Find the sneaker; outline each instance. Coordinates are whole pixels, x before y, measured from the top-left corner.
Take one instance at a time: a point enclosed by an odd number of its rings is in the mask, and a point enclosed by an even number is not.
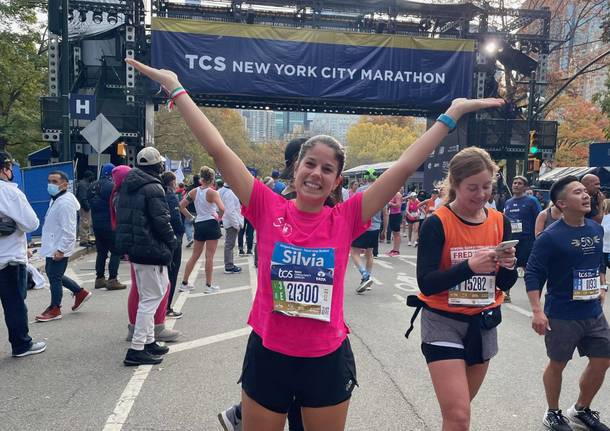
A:
[[[35,321],[44,322],[61,319],[62,317],[61,310],[59,306],[49,306],[44,312],[34,318],[37,320]]]
[[[520,267],[518,267],[517,270],[518,278],[524,278],[524,272],[525,274],[524,268]]]
[[[415,241],[413,244],[414,247],[417,247],[418,245],[418,241]]]
[[[203,293],[207,294],[214,293],[218,292],[220,289],[220,287],[216,285],[206,285],[206,286],[204,289]]]
[[[162,362],[163,358],[162,356],[156,356],[151,354],[145,350],[135,350],[130,348],[127,352],[126,356],[123,362],[126,366],[152,365],[158,364]]]
[[[80,246],[84,247],[88,247],[90,246],[90,242],[89,241],[81,240],[79,243]]]
[[[410,241],[408,241],[408,246],[412,246],[412,242]]]
[[[400,255],[399,251],[393,250],[392,250],[386,254],[389,255],[387,256],[394,257]]]
[[[179,319],[183,317],[183,313],[181,312],[176,311],[171,308],[167,310],[166,315],[167,318]]]
[[[239,254],[241,256],[245,255],[245,253],[243,249],[239,249],[238,255]]]
[[[235,405],[218,414],[218,419],[221,425],[225,431],[242,431],[241,419],[237,417],[237,413],[238,405]]]
[[[164,324],[156,324],[154,332],[156,341],[171,342],[176,341],[182,334],[180,331],[172,329],[167,328]]]
[[[372,285],[373,281],[368,274],[367,276],[362,278],[361,281],[360,285],[357,287],[356,292],[360,294],[367,290]]]
[[[242,268],[237,266],[232,266],[234,267],[226,268],[225,268],[224,272],[227,273],[240,273],[242,272]]]
[[[95,289],[107,288],[107,280],[104,278],[106,277],[98,277],[100,278],[96,278],[94,286]]]
[[[252,255],[253,254],[252,250],[247,250],[245,254],[248,255]]]
[[[107,283],[107,290],[111,291],[114,290],[119,290],[126,289],[126,285],[121,283],[116,279],[109,279]]]
[[[144,350],[154,356],[160,356],[165,354],[169,352],[169,348],[165,346],[161,346],[155,342],[150,343],[144,346]]]
[[[71,309],[73,310],[71,311],[78,311],[83,305],[90,297],[93,294],[85,289],[81,289],[81,291],[75,294],[74,293],[75,300],[74,304]]]
[[[193,245],[194,241],[193,239],[192,239],[188,241],[186,245],[186,248],[190,248]]]
[[[178,289],[179,291],[184,292],[188,292],[193,290],[194,288],[194,286],[187,283],[188,284],[181,283]]]
[[[16,357],[23,357],[31,355],[33,355],[41,353],[45,351],[47,346],[45,342],[34,342],[28,350],[22,353],[18,354],[14,354],[11,356]]]
[[[566,413],[571,422],[587,430],[594,431],[610,431],[610,428],[601,422],[599,412],[593,411],[589,408],[585,408],[582,410],[576,410],[576,406],[574,405],[568,409]]]
[[[572,429],[568,423],[568,419],[562,414],[561,410],[554,411],[548,409],[543,418],[543,424],[547,429],[555,431],[572,431]]]

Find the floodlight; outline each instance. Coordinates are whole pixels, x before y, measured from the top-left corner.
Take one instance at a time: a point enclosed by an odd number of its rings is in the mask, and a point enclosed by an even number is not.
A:
[[[484,44],[483,48],[484,52],[490,56],[493,56],[498,52],[499,48],[497,41],[493,40],[489,40]]]
[[[110,11],[107,16],[107,20],[108,24],[112,25],[116,24],[118,20],[116,11]]]
[[[102,11],[99,9],[95,9],[93,12],[93,14],[92,19],[95,24],[101,24],[103,20],[103,18]]]

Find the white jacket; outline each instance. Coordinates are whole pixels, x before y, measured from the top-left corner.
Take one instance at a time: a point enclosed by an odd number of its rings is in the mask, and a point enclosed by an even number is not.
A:
[[[73,254],[76,244],[77,220],[77,213],[80,209],[80,205],[74,195],[70,192],[66,192],[54,200],[52,199],[46,214],[42,232],[42,243],[40,251],[41,256],[46,257],[52,257],[56,251],[62,251],[65,257],[69,257]]]
[[[244,219],[241,213],[241,205],[239,200],[232,190],[225,186],[219,190],[220,197],[225,207],[225,211],[222,219],[224,228],[231,227],[240,230],[244,225]]]
[[[39,221],[34,211],[28,202],[26,196],[18,189],[17,184],[0,180],[0,214],[8,217],[15,221],[17,228],[15,232],[7,236],[0,236],[0,269],[4,268],[7,264],[12,262],[26,264],[27,262],[27,241],[25,233],[35,231],[39,225]]]

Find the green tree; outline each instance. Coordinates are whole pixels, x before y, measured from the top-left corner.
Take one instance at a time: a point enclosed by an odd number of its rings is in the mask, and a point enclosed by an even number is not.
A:
[[[198,171],[200,167],[205,165],[216,168],[212,159],[194,137],[177,110],[170,112],[162,108],[155,115],[155,145],[161,153],[173,159],[178,160],[187,157],[192,157],[194,174]],[[243,121],[237,110],[213,108],[202,108],[202,110],[210,120],[217,128],[227,144],[243,159],[248,159],[251,150]]]
[[[42,27],[36,23],[36,10],[42,3],[20,0],[0,3],[0,77],[0,146],[0,150],[8,150],[23,163],[28,153],[45,146],[41,140],[40,125],[40,108],[39,97],[43,94],[46,69],[46,60],[42,49],[44,37]]]
[[[421,127],[413,118],[399,117],[362,117],[359,122],[348,130],[346,141],[346,169],[359,165],[396,160],[402,153],[424,130],[423,123]]]

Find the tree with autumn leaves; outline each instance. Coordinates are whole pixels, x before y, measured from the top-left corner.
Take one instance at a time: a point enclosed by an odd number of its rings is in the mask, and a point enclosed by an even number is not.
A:
[[[602,141],[606,139],[605,130],[610,126],[610,120],[595,103],[589,102],[574,94],[569,92],[557,98],[545,119],[559,121],[559,126],[557,142],[556,161],[558,166],[588,166],[589,144],[595,141]]]
[[[400,117],[380,116],[376,117],[362,116],[358,123],[348,130],[346,140],[346,169],[360,165],[396,160],[404,150],[425,131],[425,124],[411,117]]]

